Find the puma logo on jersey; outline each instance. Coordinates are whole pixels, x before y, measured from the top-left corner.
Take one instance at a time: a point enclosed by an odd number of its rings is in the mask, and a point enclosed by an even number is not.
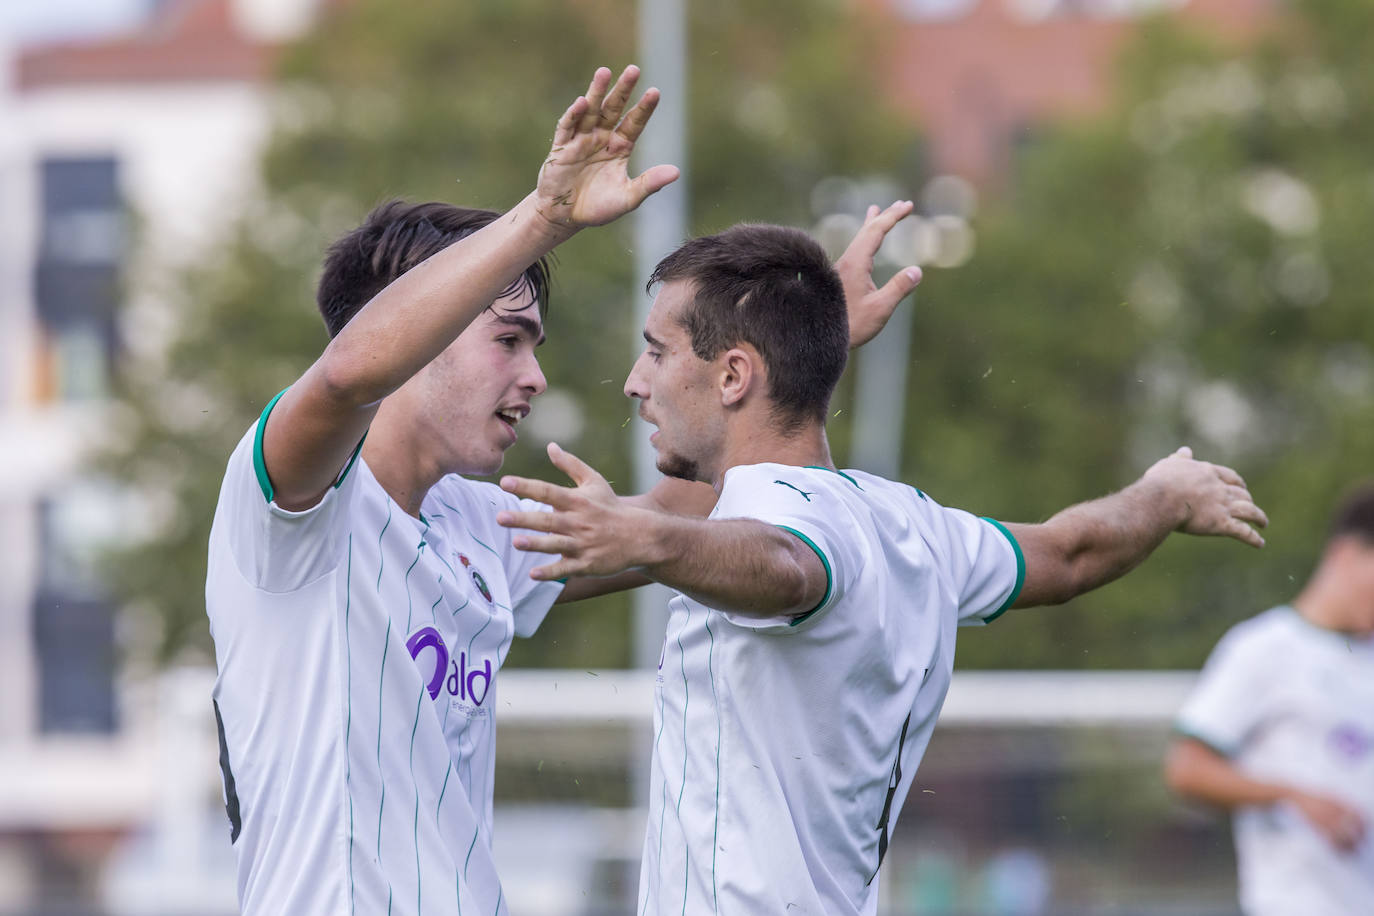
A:
[[[810,497],[814,494],[815,491],[804,491],[785,481],[781,480],[775,480],[774,483],[779,484],[794,490],[800,494],[807,502],[811,501]]]

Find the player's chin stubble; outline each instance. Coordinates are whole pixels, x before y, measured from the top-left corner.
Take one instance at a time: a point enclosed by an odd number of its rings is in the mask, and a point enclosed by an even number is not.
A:
[[[682,479],[695,482],[700,480],[697,464],[691,460],[675,455],[661,455],[658,460],[656,466],[658,471],[668,477]]]

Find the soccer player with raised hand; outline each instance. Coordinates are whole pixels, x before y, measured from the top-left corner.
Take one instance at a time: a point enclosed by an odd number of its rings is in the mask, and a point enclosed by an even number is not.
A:
[[[554,444],[548,454],[574,487],[509,477],[500,482],[507,492],[548,505],[553,511],[502,510],[497,521],[517,530],[516,548],[560,556],[529,571],[535,582],[635,569],[675,589],[657,680],[651,784],[637,913],[871,914],[876,911],[878,870],[950,683],[957,626],[989,623],[1011,607],[1061,602],[1128,572],[1174,531],[1264,543],[1253,526],[1267,523],[1238,474],[1178,450],[1117,494],[1068,508],[1041,525],[1006,525],[937,504],[927,493],[856,470],[837,470],[824,432],[829,400],[845,364],[850,336],[877,332],[889,312],[879,306],[866,322],[846,313],[844,284],[812,238],[784,227],[745,225],[687,243],[660,262],[652,278],[660,288],[643,330],[646,346],[624,386],[648,422],[662,473],[711,484],[720,496],[708,520],[653,511],[617,496],[597,471]]]
[[[535,356],[547,300],[547,253],[580,229],[613,221],[677,177],[677,168],[662,164],[631,178],[628,159],[659,98],[652,88],[630,104],[639,70],[630,66],[616,79],[603,67],[561,117],[534,191],[505,215],[438,204],[387,203],[330,249],[317,297],[332,339],[316,362],[269,404],[229,458],[211,535],[206,597],[218,668],[214,699],[243,914],[503,914],[507,910],[490,854],[496,676],[514,635],[532,632],[562,588],[529,578],[538,557],[517,551],[493,517],[495,508],[522,509],[515,497],[461,475],[494,473],[545,381]]]

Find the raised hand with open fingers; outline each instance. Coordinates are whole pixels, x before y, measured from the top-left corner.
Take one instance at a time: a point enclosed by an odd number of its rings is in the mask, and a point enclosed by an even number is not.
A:
[[[633,106],[627,107],[640,70],[631,64],[613,83],[611,70],[598,68],[585,94],[574,101],[558,121],[550,153],[541,167],[536,192],[539,213],[554,226],[567,230],[605,224],[636,208],[645,198],[675,180],[680,172],[675,165],[656,165],[634,179],[629,176],[629,160],[635,144],[649,120],[659,100],[658,89],[649,88]]]
[[[920,267],[910,266],[901,269],[880,288],[875,283],[872,276],[877,252],[890,231],[915,208],[911,201],[898,201],[881,210],[875,205],[869,206],[863,225],[834,266],[841,279],[847,303],[850,329],[850,348],[855,349],[869,341],[881,331],[898,305],[919,283],[922,275]]]
[[[545,581],[578,576],[607,576],[643,565],[645,558],[638,549],[644,544],[645,523],[656,513],[634,506],[615,494],[607,481],[595,469],[552,442],[547,448],[550,460],[574,482],[573,488],[542,481],[512,476],[502,477],[500,487],[517,496],[549,505],[551,511],[501,511],[496,520],[504,527],[530,531],[512,538],[516,549],[561,555],[558,562],[536,568],[530,576]]]

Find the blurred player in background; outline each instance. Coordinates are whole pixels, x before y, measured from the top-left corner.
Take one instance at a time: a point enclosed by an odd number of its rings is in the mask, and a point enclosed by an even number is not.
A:
[[[1363,916],[1374,912],[1374,676],[1374,485],[1353,493],[1337,510],[1315,572],[1294,600],[1234,626],[1217,644],[1176,723],[1178,733],[1165,762],[1168,784],[1181,795],[1233,811],[1241,906],[1248,916]]]
[[[662,473],[710,483],[720,495],[709,520],[664,514],[620,500],[596,471],[552,444],[549,457],[576,483],[573,489],[508,476],[502,488],[552,507],[553,512],[502,511],[500,524],[533,530],[514,539],[515,547],[562,556],[531,573],[539,581],[636,569],[679,591],[674,597],[657,682],[649,820],[643,854],[639,913],[873,914],[879,867],[950,683],[957,625],[988,623],[1010,607],[1062,602],[1126,573],[1174,531],[1230,536],[1258,547],[1264,517],[1233,470],[1198,461],[1185,448],[1153,465],[1138,482],[1113,495],[1069,508],[1039,525],[1005,525],[939,505],[918,489],[833,465],[824,428],[830,397],[845,365],[848,334],[842,285],[817,244],[797,229],[745,225],[689,242],[660,262],[652,277],[658,293],[643,331],[647,345],[624,386],[656,431],[652,438]]]

